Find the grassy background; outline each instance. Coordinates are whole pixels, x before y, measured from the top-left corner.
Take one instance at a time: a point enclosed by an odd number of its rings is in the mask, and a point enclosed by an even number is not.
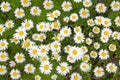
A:
[[[20,0],[0,0],[0,4],[2,1],[6,1],[10,2],[12,9],[10,12],[6,13],[3,13],[0,9],[0,24],[4,24],[8,19],[12,19],[13,20],[15,24],[14,28],[10,29],[5,31],[1,37],[0,35],[0,39],[7,39],[7,40],[9,43],[9,47],[6,51],[9,55],[9,60],[5,63],[0,62],[0,64],[3,64],[7,66],[8,72],[5,76],[0,76],[0,80],[11,80],[9,73],[10,72],[12,68],[9,67],[9,62],[10,60],[14,60],[14,55],[18,52],[22,52],[25,54],[26,60],[23,64],[17,64],[15,67],[15,68],[20,70],[21,72],[21,79],[24,80],[34,80],[34,76],[38,74],[42,77],[42,80],[50,80],[51,75],[58,72],[55,69],[58,64],[58,62],[51,60],[50,61],[52,64],[53,62],[53,68],[54,68],[51,73],[52,74],[47,75],[41,74],[40,69],[39,71],[40,62],[34,59],[34,60],[29,57],[28,52],[27,52],[21,48],[21,44],[15,45],[14,43],[10,43],[10,40],[15,32],[15,28],[16,29],[20,26],[22,21],[25,19],[29,19],[33,20],[34,24],[34,28],[27,32],[29,33],[28,38],[30,38],[32,41],[32,34],[37,33],[38,33],[36,29],[36,24],[37,24],[44,21],[48,22],[46,15],[47,13],[52,12],[55,10],[59,10],[61,11],[61,15],[58,19],[61,23],[61,27],[63,27],[67,25],[70,26],[72,26],[72,28],[75,26],[80,26],[82,27],[82,31],[85,35],[85,37],[88,37],[89,32],[93,31],[92,30],[92,27],[88,26],[86,22],[87,22],[87,19],[81,19],[79,16],[79,20],[76,22],[75,23],[71,22],[67,23],[63,22],[63,17],[68,16],[72,13],[78,13],[80,9],[84,7],[82,3],[76,3],[72,0],[67,0],[65,1],[70,1],[72,4],[73,9],[69,12],[63,12],[61,6],[62,2],[66,0],[52,0],[54,3],[54,8],[51,10],[45,10],[43,7],[43,1],[45,0],[30,0],[32,1],[32,5],[31,6],[27,8],[23,8],[21,5]],[[103,44],[99,39],[100,35],[94,35],[95,37],[91,39],[93,39],[93,44],[94,42],[98,42],[101,44],[101,48],[106,49],[108,49],[108,45],[111,43],[116,44],[117,48],[118,48],[116,52],[117,53],[110,52],[110,58],[106,61],[102,61],[97,58],[98,59],[91,59],[90,62],[92,66],[92,68],[91,72],[87,73],[80,71],[79,66],[81,62],[82,61],[79,61],[73,64],[69,64],[74,66],[73,67],[71,71],[72,72],[80,72],[83,78],[83,80],[89,80],[93,79],[98,80],[115,80],[119,78],[120,77],[119,73],[118,75],[119,69],[114,75],[112,74],[107,74],[107,75],[103,77],[98,79],[93,76],[93,70],[95,66],[101,66],[105,67],[106,63],[110,62],[111,61],[116,63],[117,66],[118,61],[120,58],[120,42],[115,40],[111,39],[110,40],[107,44]],[[112,21],[113,22],[116,16],[120,15],[120,11],[118,12],[114,12],[110,9],[110,3],[114,0],[92,0],[93,4],[92,7],[88,8],[90,11],[90,17],[88,18],[93,18],[93,20],[95,16],[102,15],[111,19]],[[82,44],[75,44],[73,39],[74,33],[70,36],[72,37],[66,38],[61,43],[62,47],[61,47],[62,49],[61,53],[60,53],[62,61],[66,61],[66,56],[68,55],[64,52],[63,48],[68,44],[74,46],[74,45],[79,46],[83,46],[83,45],[87,46],[89,50],[87,54],[92,50],[94,50],[93,46],[89,46],[84,43]],[[104,2],[105,4],[108,8],[107,12],[104,14],[100,14],[96,13],[95,8],[96,3],[98,3],[99,2]],[[35,74],[26,74],[24,71],[24,65],[28,63],[33,63],[36,68]],[[36,43],[37,45],[46,44],[47,44],[53,41],[51,38],[53,37],[53,35],[58,33],[60,31],[54,31],[50,32],[47,32],[46,34],[47,38],[43,43],[37,42]],[[26,16],[24,18],[20,19],[15,18],[14,13],[14,12],[16,8],[22,8],[25,10],[25,14]],[[41,15],[36,17],[32,16],[30,13],[30,8],[33,6],[39,6],[42,11]],[[65,77],[58,74],[58,80],[69,80],[69,74],[66,76]],[[120,28],[116,27],[114,23],[113,23],[111,27],[112,30],[115,31],[120,31]],[[100,26],[101,30],[103,27],[104,26]],[[50,53],[49,56],[51,56]],[[117,59],[116,57],[117,55]]]

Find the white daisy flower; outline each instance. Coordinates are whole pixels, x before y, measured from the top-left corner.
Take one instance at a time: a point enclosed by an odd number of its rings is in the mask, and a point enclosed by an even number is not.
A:
[[[36,25],[38,27],[36,27],[38,32],[47,32],[47,24],[45,22],[41,22]]]
[[[83,0],[83,4],[85,7],[89,7],[92,6],[92,1],[90,0]]]
[[[33,64],[29,63],[30,64],[26,64],[24,67],[24,71],[29,74],[33,74],[35,72],[35,68]]]
[[[82,62],[80,65],[80,69],[85,72],[89,72],[91,67],[88,63]]]
[[[19,19],[24,17],[25,15],[25,11],[21,8],[16,8],[14,12],[16,18],[20,18]]]
[[[61,46],[60,42],[59,42],[56,41],[52,42],[50,47],[52,47],[50,49],[54,52],[60,52],[61,50]]]
[[[52,0],[45,0],[43,3],[43,5],[46,10],[50,10],[54,7],[53,2]]]
[[[101,36],[100,39],[103,43],[107,43],[109,41],[109,37],[105,36]]]
[[[61,26],[61,24],[59,20],[58,20],[54,22],[52,22],[51,27],[52,25],[52,29],[54,29],[59,30]]]
[[[88,62],[90,59],[89,54],[88,56],[87,54],[83,56],[82,59],[84,62]]]
[[[34,80],[42,80],[41,76],[37,75],[35,75]]]
[[[64,1],[61,6],[63,11],[69,12],[68,11],[72,10],[72,5],[70,1]]]
[[[14,23],[13,20],[7,20],[5,23],[5,27],[9,28],[7,29],[14,27]]]
[[[0,42],[0,50],[6,50],[8,47],[8,43],[6,39],[1,39]]]
[[[39,46],[39,55],[47,55],[48,54],[48,50],[49,50],[46,45],[43,45]]]
[[[81,8],[79,12],[81,18],[88,18],[90,15],[90,13],[88,9],[86,8]]]
[[[3,24],[0,24],[0,35],[3,35],[3,33],[5,30],[5,28]]]
[[[92,33],[99,34],[100,32],[100,28],[96,26],[94,27],[93,27],[92,31],[94,32]]]
[[[87,23],[89,26],[94,26],[95,24],[93,19],[89,19],[88,18]]]
[[[80,26],[76,26],[75,28],[74,26],[74,31],[76,34],[80,34],[82,31],[81,27]]]
[[[52,69],[52,64],[48,61],[46,62],[42,62],[39,69],[40,69],[41,72],[45,74],[50,74]]]
[[[85,38],[83,33],[79,33],[81,34],[76,34],[74,35],[74,39],[75,43],[80,44],[78,43],[83,43]]]
[[[61,56],[58,54],[51,53],[53,54],[53,55],[52,59],[57,61],[57,62],[61,60]]]
[[[61,33],[63,37],[69,37],[71,34],[71,29],[67,26],[63,27],[60,31],[60,35]]]
[[[120,2],[118,1],[112,1],[111,5],[110,5],[112,10],[115,11],[119,11],[120,9]]]
[[[98,50],[100,48],[100,44],[97,42],[96,41],[93,45],[96,50]]]
[[[24,40],[27,35],[27,33],[25,29],[21,27],[20,26],[17,30],[16,28],[16,32],[15,36],[16,38],[21,40],[22,38]]]
[[[96,51],[91,51],[90,54],[91,58],[96,58],[97,56],[98,55]]]
[[[107,9],[108,8],[104,5],[106,4],[101,3],[97,3],[99,4],[96,4],[95,10],[99,13],[105,13]]]
[[[111,19],[107,18],[104,18],[102,24],[104,27],[110,27],[112,24]]]
[[[109,48],[110,51],[114,51],[113,52],[117,50],[116,45],[114,44],[110,44],[108,48]]]
[[[58,10],[54,10],[53,13],[56,19],[57,18],[61,15],[61,12]]]
[[[14,57],[16,62],[19,63],[23,63],[25,61],[25,57],[23,53],[16,53]]]
[[[32,47],[28,50],[30,57],[37,58],[39,54],[39,48],[36,46],[30,46]]]
[[[0,62],[5,62],[9,59],[8,54],[9,53],[4,52],[0,52]]]
[[[6,66],[2,65],[0,65],[0,75],[5,75],[7,73],[7,69]]]
[[[120,27],[120,16],[117,16],[114,21],[116,26]]]
[[[55,19],[55,15],[52,13],[47,13],[47,19],[50,21],[54,21]]]
[[[39,39],[39,34],[34,33],[32,36],[32,39],[36,41],[40,40]]]
[[[2,3],[1,1],[0,7],[3,13],[4,12],[9,12],[11,10],[10,3],[8,2],[3,1]]]
[[[70,20],[74,22],[76,22],[78,19],[78,14],[76,13],[72,13],[70,16]]]
[[[72,55],[68,55],[67,57],[67,61],[71,63],[75,63],[76,60],[74,56]]]
[[[38,40],[41,42],[44,42],[42,41],[46,39],[46,34],[44,33],[40,33],[38,36]]]
[[[22,48],[27,50],[31,48],[32,45],[33,47],[34,43],[29,39],[25,39],[27,40],[23,40],[22,44]]]
[[[60,64],[59,62],[59,67],[58,65],[56,69],[59,74],[64,75],[65,75],[70,72],[71,67],[69,66],[67,62],[61,62]]]
[[[112,33],[112,30],[109,28],[103,28],[102,32],[101,33],[102,36],[105,36],[110,37]]]
[[[22,6],[25,7],[29,7],[31,4],[31,0],[20,0]]]
[[[94,75],[97,77],[102,77],[105,73],[104,74],[104,69],[101,67],[95,67],[94,71]]]
[[[58,77],[57,74],[53,74],[51,77],[52,80],[57,80]]]
[[[120,40],[120,32],[114,31],[112,34],[113,39],[116,40],[114,39]]]
[[[82,2],[82,0],[75,0],[73,1],[77,3]]]
[[[20,71],[17,69],[12,69],[10,72],[10,77],[13,79],[19,79],[21,76]]]
[[[84,54],[88,52],[88,48],[86,46],[82,46],[81,49],[82,53],[84,53]]]
[[[107,72],[111,73],[115,73],[117,70],[117,66],[113,63],[108,63],[106,66],[106,68]]]
[[[31,15],[36,16],[40,16],[41,12],[41,9],[37,6],[33,6],[32,8],[31,6],[30,13]]]
[[[21,26],[26,30],[31,30],[29,29],[33,28],[34,25],[32,20],[26,19],[21,23]]]
[[[38,59],[40,56],[40,61],[43,62],[49,61],[49,57],[46,55],[39,56],[41,55],[39,55]]]
[[[14,34],[12,39],[10,39],[11,43],[15,43],[16,44],[20,43],[20,40],[15,37],[15,36]]]
[[[96,26],[97,25],[101,25],[104,19],[104,17],[102,16],[96,16],[94,21],[95,21]]]
[[[69,21],[69,17],[67,16],[63,18],[63,21],[68,23]]]
[[[90,38],[86,38],[85,42],[87,43],[85,44],[91,45],[92,43],[92,39]]]
[[[70,75],[70,80],[82,80],[82,77],[79,73],[75,72]]]
[[[102,60],[105,60],[109,58],[109,52],[106,50],[101,49],[98,54],[99,54],[99,58]]]

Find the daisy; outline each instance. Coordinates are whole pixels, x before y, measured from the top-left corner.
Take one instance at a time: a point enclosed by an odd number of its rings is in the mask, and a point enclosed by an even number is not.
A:
[[[59,67],[58,65],[56,69],[58,73],[65,76],[66,74],[70,72],[71,67],[67,65],[69,64],[66,62],[61,62],[60,64],[59,62]]]
[[[70,15],[70,19],[72,22],[76,22],[78,19],[78,14],[77,13],[73,13]]]
[[[40,69],[42,73],[46,74],[50,74],[52,69],[52,64],[48,61],[46,62],[42,62],[39,69]]]
[[[70,80],[82,80],[82,77],[79,73],[75,72],[70,75]]]
[[[75,63],[76,60],[73,55],[68,55],[67,57],[67,61],[71,63]]]
[[[82,2],[82,0],[75,0],[73,1],[77,3]]]
[[[22,27],[26,30],[31,30],[29,29],[33,28],[34,25],[32,20],[25,19],[21,24]]]
[[[89,26],[94,26],[95,24],[93,19],[89,19],[88,18],[87,23]]]
[[[116,40],[114,39],[120,40],[120,32],[114,31],[112,34],[113,39]]]
[[[24,71],[29,74],[33,74],[35,72],[35,68],[33,64],[29,63],[30,64],[26,64],[24,67]]]
[[[82,62],[80,65],[80,69],[85,72],[89,72],[91,67],[90,66],[88,63]]]
[[[42,80],[41,77],[42,76],[36,75],[35,74],[34,80]]]
[[[60,21],[58,20],[54,22],[53,21],[51,25],[53,29],[59,30],[61,25]]]
[[[99,13],[105,13],[107,9],[107,7],[102,3],[98,3],[95,8],[95,10]]]
[[[92,43],[92,39],[90,38],[86,38],[86,44],[91,45]]]
[[[104,18],[102,24],[104,27],[110,27],[112,24],[110,19],[108,18]]]
[[[58,54],[53,54],[53,55],[52,59],[57,61],[57,62],[61,60],[61,56]]]
[[[67,16],[63,18],[63,21],[68,23],[69,21],[69,17]]]
[[[38,55],[40,56],[40,60],[41,62],[45,62],[49,61],[49,57],[46,55],[41,55],[43,56]],[[38,58],[39,58],[39,57],[38,56]]]
[[[16,62],[19,63],[23,63],[25,61],[25,57],[23,53],[16,53],[14,57]]]
[[[110,5],[112,10],[115,11],[119,11],[120,9],[120,2],[118,1],[112,1],[111,5]]]
[[[5,30],[5,28],[3,24],[0,24],[0,35],[3,35],[3,33]]]
[[[41,42],[44,42],[42,41],[46,39],[46,34],[42,33],[41,32],[38,36],[38,40]]]
[[[88,56],[87,54],[83,56],[82,59],[84,62],[88,62],[90,59],[89,54]]]
[[[13,20],[7,20],[5,23],[5,27],[9,28],[7,29],[14,27],[14,23]]]
[[[14,12],[16,18],[20,18],[19,19],[24,17],[25,15],[25,11],[21,8],[16,8]]]
[[[99,34],[100,32],[100,28],[95,26],[96,27],[93,27],[92,31],[94,32],[92,33]]]
[[[15,36],[14,34],[12,39],[10,39],[11,43],[15,43],[16,44],[20,43],[20,40],[15,37]]]
[[[33,6],[32,8],[31,6],[30,13],[31,15],[35,16],[39,16],[41,13],[41,9],[37,6]]]
[[[84,54],[88,52],[88,48],[86,46],[82,46],[81,49],[82,53]]]
[[[16,38],[21,40],[22,38],[24,40],[27,35],[27,33],[25,29],[21,27],[20,26],[17,30],[16,28],[16,32],[15,36]]]
[[[108,63],[106,66],[106,68],[107,72],[111,73],[115,73],[117,70],[117,66],[113,63]]]
[[[48,54],[48,50],[49,50],[46,45],[43,45],[39,46],[39,55],[44,55]]]
[[[109,48],[109,50],[114,52],[114,51],[118,50],[116,48],[116,45],[114,44],[110,44],[108,48]]]
[[[98,54],[99,54],[99,58],[102,60],[105,60],[109,58],[109,52],[106,50],[101,49]]]
[[[91,51],[90,54],[91,58],[96,58],[97,56],[98,55],[96,51]]]
[[[2,65],[0,65],[0,75],[5,75],[7,73],[7,69],[6,66]]]
[[[60,42],[55,41],[51,43],[51,48],[50,49],[54,52],[60,52],[61,50],[61,46]]]
[[[75,28],[74,26],[74,31],[76,34],[80,34],[82,31],[81,27],[80,26],[76,26]]]
[[[43,3],[43,5],[46,10],[50,10],[54,7],[53,2],[52,0],[45,0]]]
[[[8,43],[6,39],[1,39],[0,42],[0,50],[6,50],[8,47]]]
[[[83,4],[85,7],[89,7],[92,6],[92,1],[90,0],[84,0],[83,3]]]
[[[36,25],[37,27],[36,26],[37,30],[37,31],[42,32],[47,32],[46,26],[47,28],[47,26],[45,22],[41,22]]]
[[[38,41],[40,36],[38,35],[40,34],[36,34],[36,33],[32,35],[32,39],[36,41]],[[42,37],[43,37],[43,36],[42,35]]]
[[[58,10],[54,10],[53,13],[56,19],[57,18],[61,15],[61,12]]]
[[[85,38],[83,33],[79,33],[81,34],[76,34],[74,35],[74,39],[75,43],[80,44],[78,43],[83,43]]]
[[[81,18],[88,18],[90,15],[90,13],[88,9],[87,8],[83,8],[81,9],[80,9],[79,13]]]
[[[64,1],[61,6],[63,11],[67,11],[67,12],[71,10],[72,10],[72,6],[71,2],[67,1]]]
[[[9,59],[8,54],[9,53],[4,52],[0,52],[0,62],[4,62],[8,60]]]
[[[0,7],[3,13],[4,12],[9,12],[11,10],[10,3],[8,2],[3,1],[2,3],[1,1]]]
[[[31,0],[20,0],[22,6],[25,7],[29,7],[31,4]]]
[[[55,19],[55,15],[52,13],[47,13],[47,19],[50,21],[54,21]]]
[[[30,46],[32,47],[28,50],[30,57],[37,58],[39,53],[39,48],[36,46]]]
[[[120,16],[117,16],[114,21],[116,26],[120,27]]]
[[[96,41],[93,45],[96,50],[98,50],[100,48],[100,44],[97,42]]]
[[[31,48],[31,47],[34,43],[28,39],[24,40],[23,40],[22,44],[22,48],[27,50]]]
[[[95,67],[94,71],[94,75],[97,77],[102,77],[105,73],[104,74],[104,69],[101,67]]]
[[[107,43],[109,41],[109,37],[105,36],[101,36],[100,39],[103,43]]]
[[[57,80],[58,77],[57,74],[53,74],[51,77],[52,80]]]
[[[109,28],[103,28],[102,33],[101,32],[102,36],[105,36],[110,37],[111,33],[112,35],[112,30]]]
[[[71,30],[72,29],[68,28],[68,26],[66,26],[60,30],[60,35],[61,33],[63,37],[69,37],[71,34]]]
[[[21,76],[20,71],[17,69],[12,69],[10,72],[10,77],[13,79],[19,79]]]
[[[96,16],[94,21],[95,21],[96,26],[97,25],[101,25],[104,19],[104,17],[102,16]]]

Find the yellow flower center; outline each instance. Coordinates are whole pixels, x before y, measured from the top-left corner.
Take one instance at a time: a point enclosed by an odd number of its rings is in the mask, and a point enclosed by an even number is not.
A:
[[[44,69],[47,70],[49,69],[49,65],[45,64],[47,65],[44,65]]]
[[[61,68],[61,71],[65,71],[66,69],[66,67],[65,66],[61,66],[60,70]]]

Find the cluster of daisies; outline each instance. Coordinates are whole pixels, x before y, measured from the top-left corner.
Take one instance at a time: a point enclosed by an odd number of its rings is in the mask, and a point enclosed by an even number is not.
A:
[[[0,65],[0,76],[4,75],[9,74],[11,79],[22,79],[21,73],[20,69],[13,68],[18,64],[21,64],[27,61],[26,56],[26,54],[22,52],[18,52],[13,56],[14,60],[15,61],[10,61],[10,54],[6,51],[9,47],[9,43],[10,44],[20,45],[21,49],[26,51],[30,58],[28,59],[37,59],[40,64],[39,67],[39,71],[43,74],[47,75],[52,74],[51,77],[52,80],[57,80],[58,76],[60,75],[64,76],[68,76],[70,80],[83,80],[85,75],[79,73],[82,72],[93,72],[95,77],[102,77],[106,75],[106,73],[110,73],[108,74],[115,73],[117,72],[119,66],[119,62],[116,63],[112,61],[106,61],[109,59],[115,54],[118,49],[120,49],[118,44],[115,44],[114,41],[119,43],[120,39],[120,31],[115,29],[120,27],[120,16],[115,16],[114,20],[99,14],[104,14],[108,12],[108,8],[104,3],[100,2],[96,4],[95,5],[95,12],[100,15],[98,15],[91,18],[90,17],[92,13],[89,9],[93,4],[92,0],[73,0],[75,4],[77,4],[82,3],[83,5],[78,12],[74,12],[69,15],[63,17],[61,16],[63,11],[64,12],[69,12],[73,10],[73,3],[68,0],[69,1],[63,1],[61,5],[61,10],[57,9],[53,10],[55,7],[55,3],[51,0],[44,0],[42,5],[44,9],[43,11],[39,6],[32,6],[32,1],[30,0],[20,0],[20,2],[22,7],[20,8],[16,8],[13,12],[14,15],[16,19],[20,19],[25,18],[15,30],[15,33],[13,34],[11,39],[0,39],[0,63],[9,61],[8,66],[12,68],[8,74],[8,72],[7,68],[9,67],[5,65]],[[47,12],[45,18],[50,22],[47,22],[43,21],[36,24],[34,23],[32,19],[26,19],[25,16],[27,15],[25,10],[23,10],[27,7],[29,7],[29,12],[32,17],[37,16],[39,17],[44,10],[52,10],[48,14]],[[15,22],[11,19],[10,19],[5,22],[6,23],[0,24],[0,36],[4,36],[4,32],[12,28],[14,28]],[[36,66],[32,63],[28,63],[24,65],[23,66],[24,74],[32,74],[34,75],[35,71],[38,70]],[[74,23],[78,21],[80,22],[79,19],[84,20],[86,20],[84,24],[88,23],[87,24],[87,26],[90,30],[89,29],[89,34],[86,35],[86,31],[83,30],[82,26],[76,25],[77,26],[68,25],[70,21]],[[12,8],[9,2],[5,1],[4,1],[0,3],[0,8],[3,13],[11,12]],[[110,5],[110,10],[114,12],[116,12],[120,11],[120,2],[118,1],[112,1]],[[105,61],[105,63],[101,65],[93,65],[92,60],[97,61]],[[34,80],[42,80],[42,76],[38,74],[34,76]],[[53,41],[45,45],[44,43],[48,38],[49,38]],[[56,32],[53,36],[48,37],[47,32],[51,33]],[[77,69],[80,71],[74,71],[74,66],[77,62]],[[36,30],[36,33],[30,33],[33,28]],[[52,60],[57,62],[57,67],[53,62],[52,64]],[[65,22],[66,24],[67,25],[63,26],[61,21]],[[62,44],[63,40],[64,42],[69,44],[63,46],[65,44]],[[41,43],[40,45],[37,45],[36,42]],[[100,47],[104,45],[106,46],[106,48]],[[55,72],[57,73],[52,73],[53,70],[57,71]],[[70,44],[68,43],[72,43],[75,45],[68,45]],[[62,17],[62,21],[58,19]],[[113,27],[114,24],[116,28]],[[73,38],[71,39],[69,41],[69,38]]]

